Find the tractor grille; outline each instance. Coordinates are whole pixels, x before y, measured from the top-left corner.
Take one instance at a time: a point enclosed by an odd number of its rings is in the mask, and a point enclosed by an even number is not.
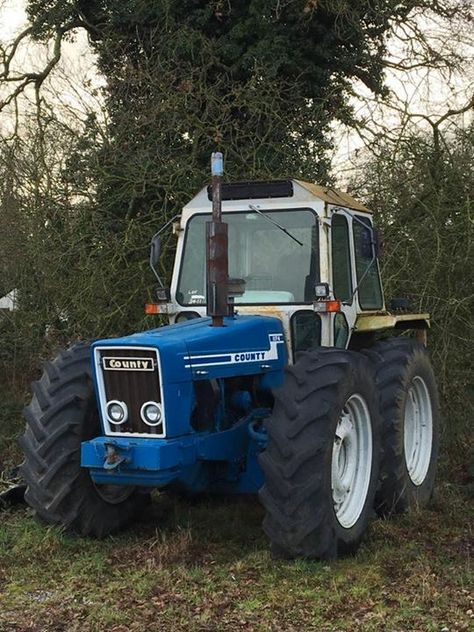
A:
[[[141,406],[147,402],[154,402],[161,403],[160,379],[157,353],[153,350],[148,349],[116,348],[98,348],[102,381],[103,393],[101,393],[102,405],[105,419],[105,405],[112,400],[117,400],[125,403],[128,409],[128,419],[124,424],[114,425],[106,422],[108,433],[112,435],[135,434],[145,434],[159,436],[164,436],[164,425],[163,421],[156,426],[150,426],[144,423],[140,415]]]

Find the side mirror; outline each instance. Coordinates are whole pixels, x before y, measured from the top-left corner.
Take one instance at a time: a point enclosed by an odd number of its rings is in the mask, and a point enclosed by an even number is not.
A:
[[[152,239],[151,243],[150,252],[150,266],[156,275],[156,269],[155,269],[159,262],[161,251],[161,242],[160,237],[157,233]]]
[[[174,222],[181,217],[179,214],[174,216],[163,225],[159,230],[153,237],[151,241],[149,263],[150,267],[154,274],[159,284],[160,288],[164,288],[164,285],[156,269],[159,263],[161,252],[161,243],[160,234]],[[174,229],[174,224],[173,227],[173,232],[175,232]]]

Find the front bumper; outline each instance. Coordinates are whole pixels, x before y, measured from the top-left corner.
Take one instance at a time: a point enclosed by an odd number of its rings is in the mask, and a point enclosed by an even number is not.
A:
[[[196,469],[206,462],[222,462],[237,466],[248,452],[249,448],[253,442],[246,423],[241,423],[226,431],[206,434],[198,433],[174,439],[157,439],[114,437],[98,437],[81,444],[81,466],[89,469],[91,477],[96,484],[115,484],[163,487],[174,481],[185,481],[196,475]]]
[[[81,466],[89,469],[92,479],[99,484],[114,484],[163,486],[177,478],[183,469],[193,465],[197,459],[197,448],[196,443],[188,440],[172,441],[142,439],[138,440],[132,440],[121,438],[99,437],[81,444]],[[116,465],[112,463],[107,466],[109,452],[112,447],[116,457]]]

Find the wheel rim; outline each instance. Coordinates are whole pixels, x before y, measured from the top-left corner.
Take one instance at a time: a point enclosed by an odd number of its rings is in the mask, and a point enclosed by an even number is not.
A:
[[[431,401],[428,389],[423,379],[415,375],[407,393],[404,417],[404,451],[407,470],[413,484],[417,486],[421,485],[425,479],[429,468],[431,458],[433,421]]]
[[[337,520],[345,528],[350,528],[357,522],[365,506],[371,476],[373,451],[371,418],[368,407],[364,399],[358,394],[354,394],[347,400],[336,428],[334,439],[332,457],[331,480],[334,508]]]

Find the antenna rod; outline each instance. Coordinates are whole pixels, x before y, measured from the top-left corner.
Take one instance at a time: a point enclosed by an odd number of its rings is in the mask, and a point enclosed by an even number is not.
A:
[[[222,196],[223,156],[221,152],[213,152],[211,159],[212,189],[212,221],[206,223],[206,253],[207,287],[207,315],[212,317],[212,327],[223,326],[223,318],[229,315],[228,296],[228,225],[222,221]]]

